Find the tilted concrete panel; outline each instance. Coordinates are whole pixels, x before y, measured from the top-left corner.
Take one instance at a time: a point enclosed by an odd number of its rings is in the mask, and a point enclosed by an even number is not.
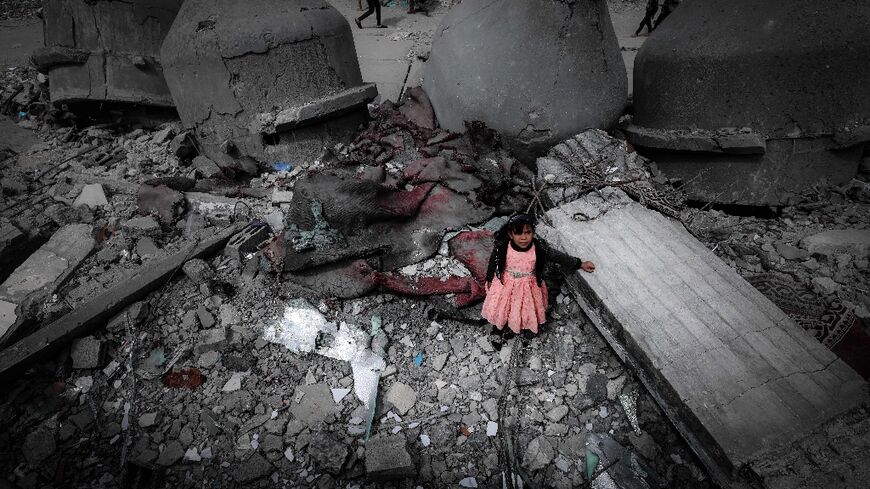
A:
[[[464,0],[447,14],[436,32],[424,75],[424,87],[431,100],[441,126],[454,131],[464,131],[464,121],[480,120],[502,133],[523,160],[532,161],[552,145],[586,128],[605,128],[615,123],[624,108],[627,97],[627,77],[607,8],[604,0]]]

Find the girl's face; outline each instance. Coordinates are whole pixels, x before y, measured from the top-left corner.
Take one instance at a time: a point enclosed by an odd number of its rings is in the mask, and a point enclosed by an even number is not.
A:
[[[521,248],[525,248],[530,245],[534,236],[534,232],[530,224],[525,224],[523,227],[521,232],[515,234],[513,230],[508,231],[510,238],[515,245]]]

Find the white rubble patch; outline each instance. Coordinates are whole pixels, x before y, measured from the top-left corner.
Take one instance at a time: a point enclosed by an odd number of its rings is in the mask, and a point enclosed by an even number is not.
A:
[[[292,351],[298,353],[306,353],[313,352],[326,357],[349,362],[352,368],[355,394],[368,409],[376,397],[380,373],[386,366],[384,359],[369,348],[370,336],[360,326],[349,324],[343,322],[337,325],[329,320],[315,308],[303,300],[293,300],[286,308],[284,314],[276,323],[266,326],[263,333],[263,340],[283,345]]]
[[[398,270],[399,274],[407,277],[418,276],[437,277],[444,281],[451,277],[467,277],[471,276],[470,271],[460,262],[454,258],[449,256],[435,255],[434,257],[421,262],[409,265]]]

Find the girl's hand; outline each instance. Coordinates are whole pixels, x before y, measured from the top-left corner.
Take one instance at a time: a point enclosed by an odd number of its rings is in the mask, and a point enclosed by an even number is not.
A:
[[[595,271],[595,266],[593,262],[589,261],[583,261],[581,265],[581,269],[586,272],[591,273]]]

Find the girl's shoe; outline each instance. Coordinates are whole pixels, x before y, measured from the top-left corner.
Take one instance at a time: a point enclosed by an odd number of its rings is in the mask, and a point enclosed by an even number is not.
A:
[[[500,337],[495,337],[490,340],[492,345],[496,352],[497,351],[501,351],[502,348],[504,344],[504,340]]]
[[[524,339],[529,340],[534,339],[537,335],[529,330],[522,330],[522,335]]]
[[[496,327],[497,326],[492,326],[491,330],[489,334],[492,335],[500,335],[502,334],[502,330]]]
[[[508,340],[513,338],[517,335],[513,332],[509,328],[505,327],[503,331],[502,337],[504,340]]]

